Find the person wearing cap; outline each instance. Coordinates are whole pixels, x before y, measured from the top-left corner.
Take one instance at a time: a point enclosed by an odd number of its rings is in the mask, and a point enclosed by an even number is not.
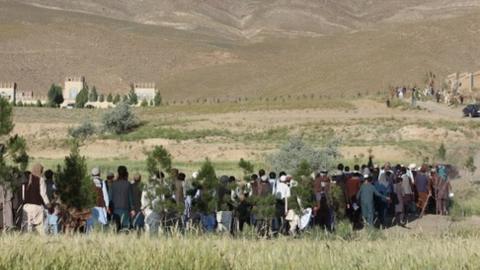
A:
[[[357,200],[360,201],[361,212],[364,219],[368,225],[373,226],[374,216],[374,195],[388,201],[390,197],[387,197],[379,193],[372,184],[372,179],[370,175],[364,175],[363,177],[365,180],[356,196]]]
[[[132,197],[132,192],[130,183],[128,179],[129,175],[127,168],[124,166],[119,166],[117,170],[118,175],[117,180],[112,183],[112,185],[109,196],[113,205],[113,219],[115,223],[117,231],[119,232],[122,230],[129,229],[130,225],[130,216],[135,216],[135,212],[133,208]]]
[[[107,189],[107,185],[105,181],[101,179],[101,174],[99,168],[92,168],[91,175],[94,186],[95,200],[95,207],[93,207],[92,212],[91,218],[87,222],[87,231],[91,231],[96,224],[107,225],[108,223],[107,213],[109,208],[110,201]]]
[[[133,182],[129,185],[131,185],[132,201],[133,210],[135,211],[135,216],[133,216],[132,221],[132,227],[136,230],[143,230],[144,226],[144,221],[145,219],[142,211],[141,210],[141,200],[143,187],[142,186],[141,179],[141,175],[137,173],[133,176]]]
[[[45,234],[45,229],[43,225],[44,221],[44,206],[49,206],[50,202],[47,195],[47,189],[45,181],[42,176],[43,172],[43,166],[37,163],[33,165],[28,181],[22,188],[22,196],[24,204],[23,208],[22,229],[29,232],[36,231],[41,234]]]

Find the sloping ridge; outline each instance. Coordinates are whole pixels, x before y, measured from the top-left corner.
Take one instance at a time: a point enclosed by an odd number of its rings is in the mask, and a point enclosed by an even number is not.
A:
[[[382,22],[405,22],[423,19],[433,19],[446,16],[456,16],[468,12],[471,8],[480,6],[480,0],[330,0],[241,0],[206,0],[202,1],[190,0],[145,0],[141,1],[123,0],[79,0],[75,1],[55,0],[12,0],[40,7],[88,13],[140,23],[167,26],[182,30],[206,30],[225,35],[231,35],[243,38],[253,37],[262,33],[270,33],[288,35],[321,35],[337,33],[343,31],[360,30]]]

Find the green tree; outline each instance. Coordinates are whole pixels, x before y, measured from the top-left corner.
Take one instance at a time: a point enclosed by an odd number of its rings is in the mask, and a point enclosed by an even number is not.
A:
[[[130,131],[139,125],[139,121],[127,103],[121,102],[114,108],[104,114],[102,120],[105,131],[110,132],[117,134],[121,134],[126,133]]]
[[[162,99],[161,95],[159,91],[156,91],[154,98],[154,106],[157,107],[161,105],[162,103]]]
[[[0,96],[0,137],[7,135],[13,130],[14,124],[13,126],[12,113],[12,107],[10,103],[4,98]]]
[[[107,97],[107,102],[113,102],[113,97],[111,93],[109,93]]]
[[[299,214],[301,213],[303,209],[314,206],[314,202],[313,185],[313,180],[311,177],[312,169],[309,162],[306,160],[302,160],[294,174],[294,180],[297,182],[296,186],[291,188],[291,196],[288,202],[289,208],[292,209]]]
[[[137,105],[138,103],[138,97],[134,90],[133,86],[132,86],[128,95],[128,103],[131,105]]]
[[[79,143],[75,140],[72,144],[70,155],[65,158],[63,167],[58,164],[56,178],[56,186],[62,202],[67,208],[83,209],[90,208],[94,205],[95,199],[94,187],[87,171],[87,165],[85,157],[81,156],[79,150]]]
[[[215,212],[217,207],[218,199],[216,195],[219,184],[214,167],[210,160],[206,159],[201,168],[198,174],[198,176],[194,184],[195,185],[201,188],[201,195],[196,206],[199,211],[205,214],[211,214]]]
[[[130,104],[129,102],[129,98],[128,95],[124,95],[122,98],[122,102]]]
[[[243,179],[248,181],[250,179],[250,175],[252,174],[254,170],[254,166],[251,162],[247,161],[242,158],[241,158],[238,164],[238,166],[242,169],[244,177],[245,178]]]
[[[64,101],[64,99],[62,91],[62,87],[54,84],[52,84],[49,90],[47,95],[48,97],[48,105],[51,107],[59,107]]]
[[[12,184],[17,184],[16,177],[27,168],[29,160],[26,150],[26,140],[17,135],[5,138],[12,131],[14,126],[12,116],[12,105],[7,100],[0,96],[0,183],[9,182],[14,189],[18,187]],[[6,140],[2,141],[4,137]]]
[[[100,102],[104,102],[105,101],[105,97],[104,94],[100,94],[98,100]]]
[[[162,146],[157,146],[151,151],[146,153],[147,157],[146,164],[146,168],[152,180],[159,171],[164,171],[169,176],[164,179],[155,179],[158,181],[149,181],[146,195],[150,201],[157,200],[154,206],[156,211],[163,213],[173,213],[183,211],[183,206],[178,204],[174,200],[168,199],[173,197],[173,191],[172,186],[175,184],[171,174],[172,170],[172,155]]]
[[[88,101],[93,102],[99,101],[98,100],[98,94],[97,90],[95,86],[94,85],[92,89],[89,93],[89,96]]]
[[[145,99],[143,99],[141,103],[141,107],[148,107],[148,101]]]
[[[120,94],[116,94],[113,100],[114,105],[115,104],[117,104],[121,101],[121,97]]]
[[[87,87],[84,87],[78,94],[76,97],[75,103],[77,108],[84,108],[85,104],[89,101],[89,91]]]
[[[43,105],[41,101],[39,100],[37,100],[36,105],[38,107],[43,107]]]
[[[147,172],[149,173],[150,177],[153,177],[157,171],[163,170],[167,172],[170,172],[172,168],[172,157],[170,153],[162,146],[156,146],[152,151],[147,153],[147,158],[146,162],[147,166]]]

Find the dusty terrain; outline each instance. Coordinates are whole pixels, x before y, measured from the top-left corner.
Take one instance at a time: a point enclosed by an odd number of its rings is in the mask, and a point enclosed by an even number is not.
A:
[[[85,75],[90,86],[95,85],[99,91],[105,94],[112,92],[127,93],[131,81],[156,82],[166,101],[194,100],[205,97],[225,99],[243,97],[252,98],[310,94],[334,97],[342,96],[352,98],[361,95],[382,93],[391,85],[424,85],[424,73],[432,70],[440,78],[455,71],[478,71],[480,55],[478,50],[480,17],[479,1],[455,0],[363,1],[309,1],[305,0],[289,1],[190,1],[112,1],[93,0],[71,1],[41,0],[2,0],[0,6],[0,81],[17,81],[20,90],[32,90],[39,95],[44,95],[52,83],[61,84],[67,75]]]
[[[266,157],[292,136],[303,135],[306,140],[317,147],[323,147],[331,140],[339,140],[344,160],[365,160],[370,151],[379,162],[388,161],[420,163],[427,158],[433,161],[440,143],[447,144],[450,159],[460,164],[478,144],[474,139],[480,135],[480,123],[474,119],[461,118],[460,107],[453,108],[428,102],[419,104],[425,108],[407,110],[388,108],[381,102],[369,99],[359,99],[351,103],[347,109],[312,107],[304,109],[267,109],[251,110],[246,106],[245,110],[235,111],[226,104],[204,105],[209,107],[211,112],[195,111],[189,110],[187,105],[168,106],[157,109],[137,109],[135,112],[143,123],[141,127],[129,134],[121,136],[97,135],[86,141],[81,152],[91,159],[144,161],[146,151],[157,145],[164,145],[173,155],[176,160],[182,162],[198,162],[207,157],[217,162],[227,162],[234,163],[243,158],[263,163]],[[29,153],[37,159],[61,160],[68,152],[68,129],[79,125],[86,120],[94,122],[100,129],[102,110],[59,110],[44,108],[15,108],[15,132],[26,137],[29,144]]]

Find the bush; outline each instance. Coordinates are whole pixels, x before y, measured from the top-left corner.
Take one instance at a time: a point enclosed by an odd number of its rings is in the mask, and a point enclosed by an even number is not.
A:
[[[150,177],[153,177],[158,170],[164,170],[169,173],[172,167],[172,157],[170,153],[162,146],[156,146],[153,151],[147,153],[147,161],[146,159],[147,166],[147,170],[149,173]]]
[[[195,185],[201,187],[201,195],[199,199],[196,204],[196,209],[203,213],[207,214],[215,212],[217,207],[218,199],[216,195],[217,189],[219,185],[215,170],[213,165],[210,160],[206,159],[201,168],[198,174]]]
[[[52,84],[48,92],[48,102],[49,106],[53,107],[57,107],[64,102],[63,92],[62,91],[62,87],[54,84]]]
[[[85,104],[89,101],[89,91],[87,87],[84,87],[78,94],[76,97],[75,102],[76,109],[77,108],[84,108]]]
[[[79,126],[74,128],[70,128],[68,132],[68,134],[74,138],[79,139],[85,139],[95,134],[96,128],[90,121],[85,121]]]
[[[89,177],[85,157],[80,156],[78,142],[74,142],[72,146],[70,155],[65,158],[63,169],[60,165],[58,165],[56,177],[56,184],[61,201],[68,208],[73,207],[79,209],[83,209],[93,207],[95,200],[95,195],[93,185],[93,183]]]
[[[127,103],[124,102],[120,103],[114,108],[108,112],[105,113],[102,120],[104,129],[105,131],[117,134],[122,134],[127,133],[135,128],[139,125],[139,121]]]
[[[318,150],[304,142],[303,138],[300,136],[290,137],[287,143],[282,146],[278,152],[266,157],[273,170],[279,171],[296,172],[300,167],[301,163],[308,163],[311,169],[315,171],[321,168],[329,169],[334,167],[336,159],[340,157],[338,149],[339,141],[330,141],[322,150]]]

